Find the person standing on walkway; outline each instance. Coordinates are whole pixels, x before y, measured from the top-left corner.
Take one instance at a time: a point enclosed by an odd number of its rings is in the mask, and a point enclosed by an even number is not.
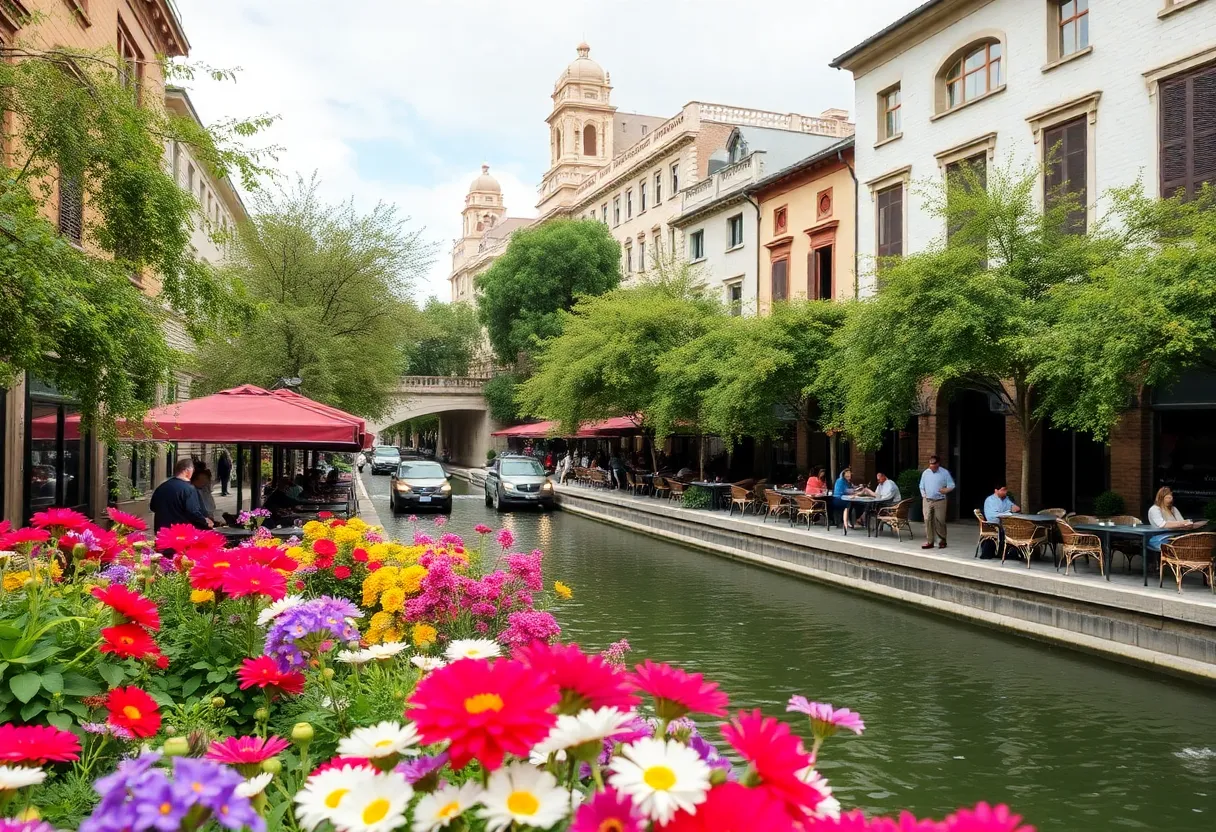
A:
[[[216,471],[221,487],[221,496],[228,496],[229,482],[232,471],[232,463],[226,450],[221,450],[217,463],[217,467]]]
[[[947,532],[946,519],[948,503],[947,496],[956,486],[949,471],[940,466],[938,457],[934,455],[929,457],[929,466],[922,474],[919,485],[922,501],[926,534],[926,543],[922,545],[923,550],[933,548],[935,535],[939,539],[938,548],[945,548],[947,544]]]
[[[193,461],[188,458],[178,459],[174,467],[174,476],[159,485],[153,493],[150,502],[150,508],[154,515],[154,530],[158,531],[164,527],[179,523],[186,523],[201,529],[211,528],[215,524],[204,514],[197,491],[190,481],[194,472]]]

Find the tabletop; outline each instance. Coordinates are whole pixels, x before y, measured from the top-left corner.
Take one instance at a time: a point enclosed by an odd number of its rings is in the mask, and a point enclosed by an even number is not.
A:
[[[721,482],[694,481],[687,484],[705,488],[729,488],[733,485],[731,483]]]
[[[1025,520],[1037,523],[1055,523],[1059,518],[1051,514],[1036,514],[1016,513],[1001,514],[999,518],[1010,517]]]
[[[1074,524],[1073,528],[1077,530],[1102,532],[1107,533],[1136,534],[1140,535],[1162,533],[1168,533],[1172,530],[1165,529],[1148,524],[1142,524],[1134,526],[1126,525],[1106,525],[1095,523],[1085,523],[1081,524]]]
[[[864,503],[883,502],[888,502],[887,498],[883,498],[871,496],[843,495],[837,499],[844,501]]]

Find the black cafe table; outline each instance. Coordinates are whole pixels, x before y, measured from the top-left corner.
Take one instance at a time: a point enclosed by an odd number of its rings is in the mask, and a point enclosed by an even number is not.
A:
[[[833,520],[832,505],[833,497],[831,493],[826,493],[818,495],[807,495],[803,489],[792,488],[775,488],[771,490],[785,498],[793,504],[793,497],[808,497],[812,499],[823,501],[827,510],[825,521],[825,530],[830,530],[833,525]],[[791,511],[791,522],[794,514]]]
[[[1106,567],[1106,580],[1110,580],[1111,567],[1113,563],[1113,553],[1110,547],[1110,541],[1112,534],[1140,538],[1144,586],[1147,586],[1148,574],[1148,540],[1156,535],[1170,533],[1170,530],[1163,529],[1150,524],[1128,525],[1119,525],[1096,523],[1073,524],[1075,530],[1098,535],[1102,542],[1107,560]]]
[[[716,510],[723,507],[724,498],[729,499],[731,483],[700,481],[693,481],[687,484],[691,487],[702,488],[711,491],[711,509]]]
[[[867,510],[871,508],[876,508],[889,502],[888,500],[879,497],[865,496],[844,495],[834,498],[850,506],[859,506],[862,510],[867,511],[866,522],[867,537],[871,536],[871,524],[874,520],[875,513]],[[847,537],[848,531],[848,523],[842,520],[842,526]]]

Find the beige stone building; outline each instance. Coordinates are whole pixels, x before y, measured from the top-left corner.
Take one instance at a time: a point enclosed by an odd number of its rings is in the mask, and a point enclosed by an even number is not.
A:
[[[454,242],[452,252],[452,269],[450,277],[451,301],[473,303],[475,299],[475,278],[490,266],[496,257],[504,250],[512,232],[533,223],[533,219],[508,217],[500,185],[490,173],[488,165],[483,165],[481,174],[473,180],[465,197],[465,207],[462,213],[462,236]]]

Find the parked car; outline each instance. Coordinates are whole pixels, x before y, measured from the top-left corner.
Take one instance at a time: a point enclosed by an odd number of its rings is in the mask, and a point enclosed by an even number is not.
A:
[[[383,473],[393,473],[401,463],[401,457],[397,448],[392,446],[378,446],[373,449],[371,461],[371,471],[373,475]]]
[[[514,455],[503,455],[494,459],[487,468],[485,482],[485,504],[500,512],[511,506],[538,506],[543,509],[552,509],[555,504],[553,485],[539,462],[530,456]]]
[[[441,465],[433,461],[419,460],[408,460],[400,463],[392,473],[389,502],[393,514],[408,510],[433,509],[450,515],[452,507],[452,489],[445,471]]]

